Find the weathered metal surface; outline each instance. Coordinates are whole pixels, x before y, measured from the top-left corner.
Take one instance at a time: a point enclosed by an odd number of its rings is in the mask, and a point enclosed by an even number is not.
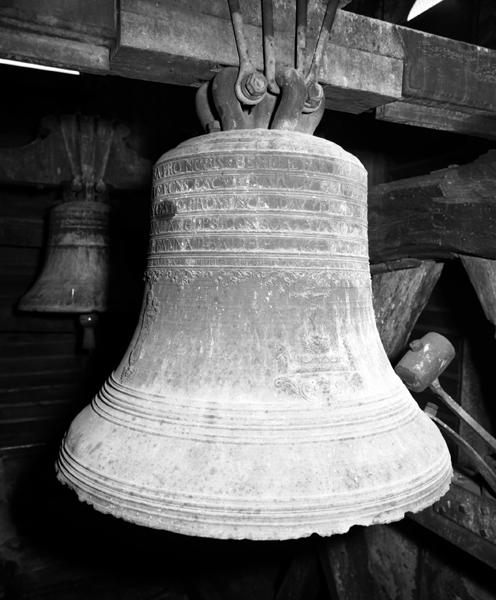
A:
[[[433,289],[439,279],[444,264],[431,261],[414,261],[413,265],[402,268],[404,263],[399,262],[398,268],[394,270],[386,270],[388,265],[374,265],[372,269],[372,284],[374,311],[381,340],[389,359],[394,363],[399,358],[405,347],[419,317],[428,302]],[[391,269],[395,266],[393,262]]]
[[[374,262],[397,259],[411,256],[429,258],[452,257],[458,253],[496,259],[496,246],[494,242],[496,233],[496,152],[491,150],[470,164],[445,169],[425,175],[377,185],[371,188],[369,195],[369,222],[371,257]]]
[[[340,0],[329,0],[312,58],[307,57],[307,0],[298,0],[296,19],[296,59],[293,67],[276,68],[275,55],[272,0],[265,0],[263,4],[264,54],[264,67],[265,75],[256,69],[250,58],[242,13],[239,0],[228,0],[240,67],[225,67],[208,82],[201,85],[196,96],[197,115],[207,133],[220,128],[224,131],[235,129],[266,128],[313,133],[321,119],[325,108],[324,90],[317,80],[322,57]]]
[[[109,251],[108,244],[109,206],[101,202],[75,200],[63,203],[52,209],[51,214],[47,253],[44,267],[35,283],[19,302],[19,309],[24,311],[43,312],[82,313],[106,310],[109,280]]]
[[[64,441],[58,463],[58,477],[98,510],[147,526],[198,536],[225,538],[282,539],[346,531],[351,525],[394,521],[431,503],[448,489],[451,472],[449,455],[442,437],[393,372],[382,347],[374,321],[367,253],[366,206],[366,172],[358,160],[330,141],[292,132],[256,129],[214,133],[187,141],[161,158],[155,166],[150,249],[143,306],[138,328],[124,359],[94,400],[74,421]]]
[[[429,332],[421,338],[415,340],[410,343],[410,348],[395,367],[395,371],[410,390],[418,393],[422,392],[434,382],[443,372],[448,366],[455,356],[455,349],[449,340],[440,334],[435,332]]]
[[[235,87],[236,97],[241,104],[254,105],[258,104],[266,94],[267,90],[267,81],[264,75],[257,71],[250,59],[247,41],[244,29],[243,17],[240,6],[239,0],[228,0],[233,29],[239,60],[239,69]]]
[[[464,478],[455,473],[453,483],[448,493],[431,507],[414,515],[407,515],[411,519],[438,534],[468,553],[496,569],[496,501],[492,498],[476,494],[465,485]]]

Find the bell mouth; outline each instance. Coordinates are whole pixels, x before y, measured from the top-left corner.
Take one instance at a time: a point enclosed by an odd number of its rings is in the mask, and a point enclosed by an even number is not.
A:
[[[89,503],[96,509],[139,525],[191,536],[225,539],[277,540],[306,537],[315,533],[325,536],[346,532],[351,526],[387,523],[401,519],[406,512],[417,512],[431,505],[448,490],[451,477],[450,459],[442,447],[426,449],[417,448],[421,453],[419,463],[430,453],[436,456],[427,469],[418,470],[412,477],[411,465],[404,469],[390,465],[353,464],[345,457],[356,448],[356,440],[331,444],[304,443],[282,446],[285,458],[278,456],[281,450],[267,441],[257,446],[207,439],[201,442],[198,435],[159,441],[156,433],[145,436],[135,432],[121,439],[110,457],[107,449],[84,449],[95,456],[95,464],[106,462],[114,466],[104,474],[77,459],[82,451],[77,442],[77,425],[72,427],[65,441],[57,463],[58,479],[76,491],[80,500]],[[187,493],[171,492],[177,481],[169,459],[179,454],[171,448],[186,444],[196,446],[199,455],[204,454],[205,460],[197,464],[188,463],[188,472],[197,485]],[[364,438],[360,443],[363,451],[369,454],[380,444],[388,443],[402,457],[412,449],[412,443],[406,450],[402,431]],[[313,471],[334,478],[325,494],[323,487],[316,493],[315,484],[306,483],[301,471],[302,465],[308,466],[310,457]],[[283,468],[286,475],[285,490],[274,478],[267,463],[269,456],[277,456],[276,468]],[[238,472],[240,467],[259,471],[258,483],[252,481],[250,490],[245,477]],[[133,464],[131,457],[143,452],[143,445],[150,460]],[[414,427],[420,432],[427,423],[413,422],[403,429],[404,435]],[[96,414],[83,417],[98,426]],[[422,412],[415,421],[428,419]],[[235,490],[245,487],[243,495]],[[246,448],[252,453],[248,460]],[[147,473],[140,478],[138,472]]]

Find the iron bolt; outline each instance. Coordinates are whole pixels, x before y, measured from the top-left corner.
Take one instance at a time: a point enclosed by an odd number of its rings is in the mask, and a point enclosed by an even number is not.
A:
[[[317,109],[324,96],[324,94],[322,86],[316,82],[310,82],[307,87],[307,94],[305,102],[305,107],[313,109]]]
[[[259,72],[255,71],[247,75],[244,79],[242,83],[242,87],[244,92],[246,92],[246,95],[254,99],[259,98],[265,94],[267,89],[267,82],[265,76]]]

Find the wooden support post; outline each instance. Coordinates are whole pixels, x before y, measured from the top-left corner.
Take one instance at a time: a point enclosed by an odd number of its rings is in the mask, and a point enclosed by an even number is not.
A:
[[[290,562],[277,592],[275,596],[275,600],[317,600],[321,595],[321,586],[320,569],[318,552],[314,544],[306,540],[302,540],[302,543],[297,546],[298,550],[294,555]]]
[[[430,261],[421,261],[418,267],[375,273],[372,277],[373,299],[377,324],[383,345],[390,360],[394,363],[400,358],[418,318],[426,305],[443,269],[443,264]]]
[[[462,348],[459,394],[459,401],[461,406],[484,428],[489,432],[493,431],[491,420],[484,396],[480,372],[477,367],[477,361],[474,355],[474,346],[473,341],[464,338]],[[488,445],[467,424],[460,420],[459,431],[460,435],[483,457],[487,455],[489,451]],[[457,458],[459,464],[468,467],[472,467],[473,463],[463,452],[459,451]]]
[[[367,551],[363,527],[354,527],[343,535],[337,535],[318,539],[321,564],[329,593],[329,597],[333,600],[368,600],[381,597],[369,570]]]
[[[461,256],[462,262],[465,268],[478,297],[486,317],[491,324],[496,328],[496,260],[467,256]]]

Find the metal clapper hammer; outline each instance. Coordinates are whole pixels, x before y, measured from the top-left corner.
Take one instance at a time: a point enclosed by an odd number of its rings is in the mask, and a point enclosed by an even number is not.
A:
[[[485,429],[447,393],[440,384],[438,378],[451,362],[455,356],[455,349],[448,339],[435,332],[430,332],[421,338],[411,342],[410,348],[396,366],[395,371],[410,391],[421,392],[429,388],[443,403],[450,410],[482,438],[495,453],[496,451],[496,439]],[[437,416],[438,406],[434,403],[429,402],[425,408],[425,412],[439,427],[443,433],[451,438],[471,459],[476,469],[485,480],[496,495],[496,473],[486,461],[462,436],[447,425]]]

